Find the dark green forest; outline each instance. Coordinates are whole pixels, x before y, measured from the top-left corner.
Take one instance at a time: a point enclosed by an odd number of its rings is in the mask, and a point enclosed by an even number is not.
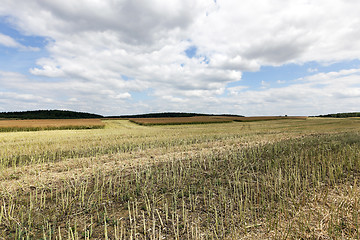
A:
[[[330,114],[315,116],[318,117],[324,117],[339,118],[357,117],[360,117],[360,112],[353,112],[349,113],[342,113]]]
[[[63,110],[38,110],[34,111],[10,112],[0,112],[0,119],[75,119],[96,118],[104,118],[104,116],[96,114]],[[208,114],[194,113],[172,112],[165,112],[163,113],[155,113],[132,115],[108,116],[105,118],[122,118],[126,119],[131,118],[151,118],[174,117],[184,117],[205,116],[223,116],[240,117],[244,117],[240,115],[222,114]]]
[[[76,119],[95,118],[103,118],[103,116],[95,114],[79,112],[70,111],[62,110],[38,110],[34,111],[12,112],[1,112],[0,114],[0,118],[13,119]]]
[[[34,111],[30,111],[8,112],[0,112],[0,119],[75,119],[98,118],[105,118],[102,115],[82,112],[78,112],[65,110],[38,110]],[[241,115],[229,114],[210,114],[196,113],[174,112],[163,112],[161,113],[153,113],[132,115],[106,116],[106,118],[122,118],[126,119],[133,118],[169,118],[183,117],[206,116],[214,116],[245,117]],[[314,116],[317,117],[345,118],[352,117],[360,117],[360,112],[351,112],[349,113],[339,113],[322,115]]]
[[[168,117],[166,118],[173,117],[175,118],[180,117],[185,117],[204,116],[219,116],[240,117],[244,117],[240,115],[222,114],[209,114],[193,113],[173,112],[166,112],[162,113],[154,113],[144,114],[132,115],[112,116],[106,118],[163,118]]]

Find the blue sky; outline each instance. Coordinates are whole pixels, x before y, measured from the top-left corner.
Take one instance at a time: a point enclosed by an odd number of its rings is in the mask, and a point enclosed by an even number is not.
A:
[[[281,88],[282,87],[291,85],[295,81],[300,78],[313,75],[320,72],[321,73],[337,72],[342,70],[358,68],[360,67],[360,60],[354,59],[355,60],[343,61],[334,63],[327,65],[322,65],[317,62],[309,62],[302,64],[287,64],[280,66],[275,67],[271,66],[262,66],[259,71],[253,72],[244,72],[241,81],[237,82],[231,83],[227,86],[231,87],[239,85],[245,85],[254,90],[261,88],[263,82],[267,83],[273,87]],[[359,81],[360,84],[360,78]]]
[[[333,0],[311,2],[299,0],[289,2],[256,0],[251,2],[198,0],[194,1],[173,0],[165,2],[136,0],[98,1],[38,0],[22,2],[5,0],[0,7],[0,111],[19,111],[41,109],[63,109],[112,115],[170,111],[239,114],[250,116],[259,115],[313,115],[338,112],[359,111],[360,93],[360,15],[360,2]]]
[[[21,45],[29,47],[37,48],[39,49],[27,50],[19,48],[11,47],[4,45],[0,45],[0,49],[1,53],[0,57],[1,65],[1,70],[20,72],[27,75],[29,67],[35,67],[36,60],[42,57],[47,56],[47,53],[45,49],[46,45],[46,39],[42,37],[32,36],[27,36],[18,31],[12,26],[7,22],[6,18],[2,17],[4,18],[0,18],[0,33],[7,36],[11,37],[15,41]]]

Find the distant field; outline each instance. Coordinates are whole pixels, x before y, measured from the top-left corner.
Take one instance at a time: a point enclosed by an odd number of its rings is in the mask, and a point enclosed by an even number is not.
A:
[[[19,131],[33,131],[44,130],[67,129],[85,129],[100,128],[104,127],[104,123],[99,119],[50,119],[28,120],[0,120],[0,132]]]
[[[235,121],[241,122],[260,121],[272,120],[287,119],[306,119],[306,117],[289,117],[271,116],[261,117],[263,116],[257,117],[239,117],[217,116],[197,116],[195,117],[181,117],[175,118],[177,117],[161,118],[142,118],[130,119],[130,121],[142,125],[164,125],[189,124],[212,123],[223,123]]]

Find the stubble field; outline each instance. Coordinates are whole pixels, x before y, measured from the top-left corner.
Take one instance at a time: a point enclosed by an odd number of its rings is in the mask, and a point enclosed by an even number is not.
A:
[[[0,238],[9,239],[359,239],[360,216],[359,199],[360,191],[358,184],[360,165],[360,120],[356,119],[285,119],[273,121],[237,122],[209,124],[140,126],[125,120],[106,120],[104,129],[39,131],[33,132],[0,132]]]

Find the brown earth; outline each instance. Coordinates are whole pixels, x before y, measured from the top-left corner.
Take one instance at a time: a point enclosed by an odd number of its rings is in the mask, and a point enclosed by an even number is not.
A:
[[[193,117],[163,118],[144,118],[128,119],[132,122],[142,125],[156,125],[179,124],[185,124],[208,123],[220,123],[236,121],[246,122],[253,121],[279,120],[280,119],[306,119],[306,117],[293,117],[271,116],[267,116],[245,117],[238,117],[218,116],[197,116]]]
[[[0,128],[39,128],[56,127],[77,126],[102,126],[105,124],[99,119],[38,119],[34,120],[1,120],[0,123]]]

